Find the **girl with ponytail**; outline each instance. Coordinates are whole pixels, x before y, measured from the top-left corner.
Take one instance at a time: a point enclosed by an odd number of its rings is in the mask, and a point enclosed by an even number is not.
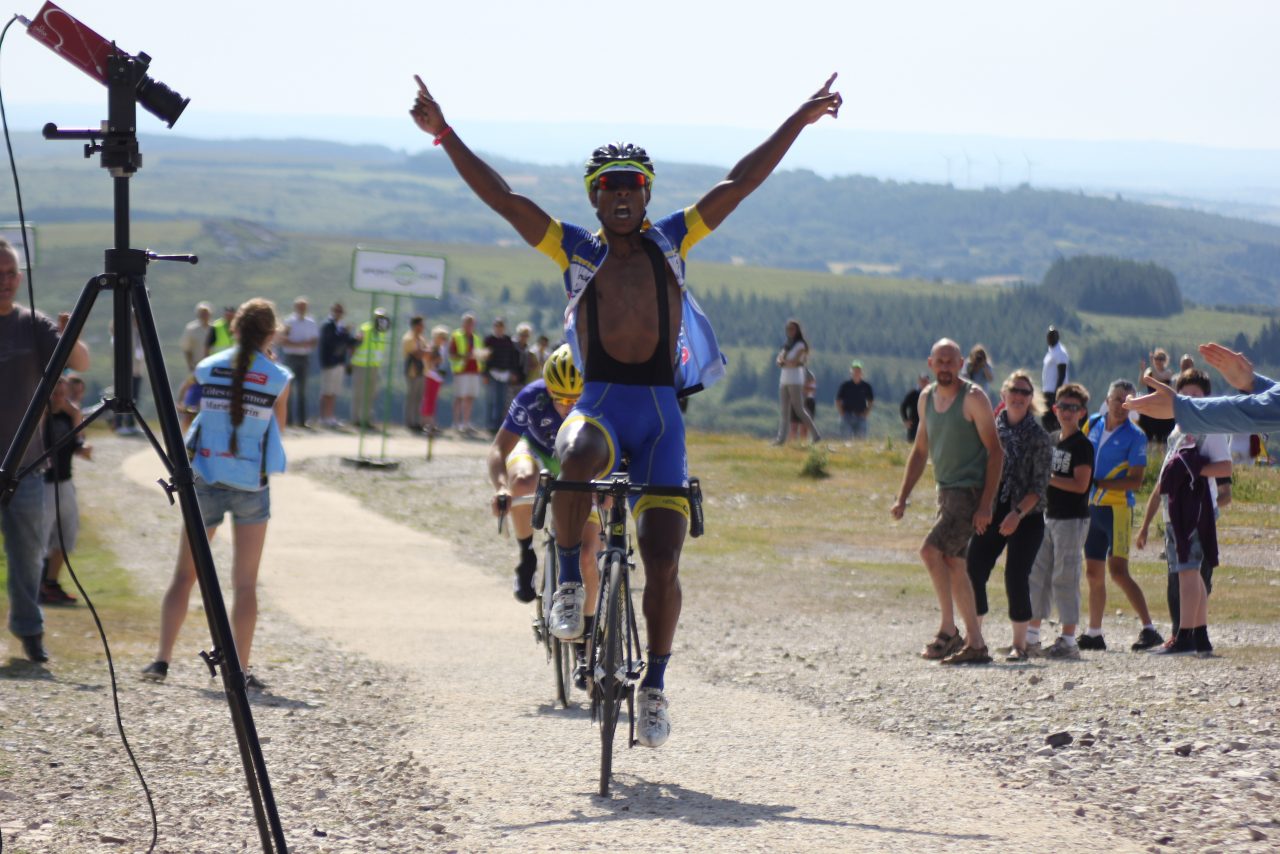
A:
[[[231,324],[238,345],[210,356],[196,365],[195,378],[201,388],[200,408],[185,437],[195,476],[196,493],[210,540],[228,512],[232,515],[234,540],[232,578],[234,594],[231,621],[236,651],[250,688],[263,689],[263,683],[249,671],[249,659],[257,616],[256,582],[270,513],[269,474],[284,472],[286,461],[279,428],[286,418],[291,371],[267,358],[267,350],[277,329],[275,307],[266,299],[251,299],[240,306]],[[176,568],[162,605],[159,645],[156,660],[143,671],[143,678],[163,682],[181,626],[188,611],[190,594],[196,580],[194,562],[185,532],[180,537]]]

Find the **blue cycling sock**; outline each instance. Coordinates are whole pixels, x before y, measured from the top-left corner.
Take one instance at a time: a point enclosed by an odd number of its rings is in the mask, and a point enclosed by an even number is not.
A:
[[[581,548],[581,543],[575,546],[566,548],[557,544],[557,557],[559,565],[558,580],[559,584],[572,583],[582,583],[582,577],[579,563]]]
[[[646,664],[645,675],[641,683],[641,688],[655,688],[659,690],[664,690],[664,683],[665,669],[671,657],[670,653],[665,655],[651,655]]]

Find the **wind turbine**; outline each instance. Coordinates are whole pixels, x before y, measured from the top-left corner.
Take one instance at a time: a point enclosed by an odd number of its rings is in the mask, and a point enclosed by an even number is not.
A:
[[[1003,168],[1006,161],[999,156],[999,154],[993,151],[993,157],[997,166],[997,179],[996,186],[998,190],[1002,187],[1003,179]]]
[[[1023,154],[1026,164],[1026,182],[1029,187],[1032,183],[1033,167],[1041,164],[1032,160],[1024,150]]]
[[[940,157],[945,161],[946,167],[946,186],[952,186],[952,156],[945,154],[940,154]]]
[[[966,187],[972,190],[972,167],[975,163],[981,165],[981,161],[976,160],[971,157],[965,149],[963,153],[966,167]]]

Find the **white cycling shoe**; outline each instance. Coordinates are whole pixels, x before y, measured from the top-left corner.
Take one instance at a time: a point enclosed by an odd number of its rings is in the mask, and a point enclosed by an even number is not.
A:
[[[581,638],[584,632],[585,622],[584,618],[585,590],[581,583],[568,582],[560,584],[553,595],[550,619],[550,631],[553,636],[561,640],[575,640]]]
[[[671,723],[668,709],[669,703],[662,689],[637,686],[636,691],[637,723],[636,737],[637,743],[645,747],[656,748],[661,746],[668,740],[671,730]]]

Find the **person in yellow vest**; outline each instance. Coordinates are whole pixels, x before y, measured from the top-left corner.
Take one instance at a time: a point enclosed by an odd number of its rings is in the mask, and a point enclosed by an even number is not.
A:
[[[469,312],[463,315],[461,328],[453,331],[449,343],[450,364],[454,382],[452,422],[456,430],[462,435],[472,435],[475,431],[471,421],[474,402],[480,391],[482,374],[486,355],[482,339],[475,331],[475,315]]]
[[[384,364],[390,326],[390,320],[385,309],[376,308],[371,319],[361,324],[356,335],[357,345],[351,358],[352,374],[352,419],[354,424],[372,429],[374,425],[372,415],[375,400],[377,396],[380,370]]]
[[[223,310],[223,316],[209,325],[209,336],[207,350],[208,354],[217,353],[235,346],[235,340],[231,331],[231,322],[238,310],[238,306],[225,306]]]

